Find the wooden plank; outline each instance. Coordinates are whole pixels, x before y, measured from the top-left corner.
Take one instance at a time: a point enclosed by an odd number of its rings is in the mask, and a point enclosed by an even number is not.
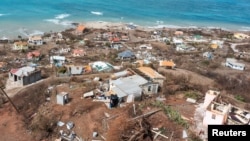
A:
[[[162,134],[160,134],[160,133],[153,130],[150,130],[153,132],[157,134],[158,134],[166,139],[168,139],[168,137]]]
[[[128,121],[131,121],[139,118],[146,117],[155,113],[161,111],[161,109],[153,111],[152,111],[142,115],[136,117]]]

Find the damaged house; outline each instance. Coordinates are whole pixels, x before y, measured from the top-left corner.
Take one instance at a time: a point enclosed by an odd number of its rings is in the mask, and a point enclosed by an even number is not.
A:
[[[26,42],[20,41],[16,41],[18,42],[14,42],[12,49],[15,50],[27,50],[28,48],[28,43]]]
[[[250,125],[250,112],[240,108],[232,105],[228,103],[223,102],[222,99],[223,99],[221,95],[220,96],[220,92],[216,91],[209,90],[206,94],[203,106],[204,106],[205,110],[205,114],[203,118],[203,124],[204,126],[211,125]]]
[[[109,83],[110,84],[109,88],[109,92],[113,94],[116,94],[121,101],[125,101],[129,102],[131,97],[134,97],[131,99],[136,100],[141,100],[142,95],[145,94],[145,95],[150,94],[156,94],[158,91],[159,84],[155,82],[152,82],[147,80],[141,76],[136,74],[131,74],[133,75],[118,78],[114,80],[111,79]],[[121,72],[120,71],[118,75],[114,74],[113,76],[118,76],[127,72],[125,71]],[[128,74],[130,74],[129,72]]]
[[[53,65],[58,66],[56,67],[61,66],[65,63],[66,59],[65,56],[50,56],[50,63]]]
[[[243,70],[241,71],[245,70],[245,64],[237,62],[237,60],[233,58],[226,58],[226,61],[225,66],[230,67],[230,68],[238,70]]]
[[[28,40],[28,43],[32,45],[43,45],[43,42],[44,44],[42,37],[40,35],[36,35],[34,36],[30,36]]]
[[[149,67],[139,67],[139,69],[138,67],[136,71],[140,74],[138,75],[140,75],[147,79],[148,80],[154,82],[159,83],[160,86],[164,86],[163,85],[165,78],[164,76],[160,74],[156,71]]]
[[[27,85],[35,82],[41,79],[41,70],[36,70],[35,68],[27,66],[28,67],[24,67],[16,69],[11,69],[9,73],[9,78],[10,80],[18,83],[22,85]]]
[[[176,65],[173,61],[174,60],[160,60],[159,62],[159,66],[162,67],[170,69],[174,69]]]

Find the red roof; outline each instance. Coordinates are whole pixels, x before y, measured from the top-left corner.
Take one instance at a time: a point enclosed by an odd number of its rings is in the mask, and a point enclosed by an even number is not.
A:
[[[73,54],[80,54],[84,53],[84,50],[82,49],[74,49],[73,52]]]
[[[84,25],[80,25],[75,29],[79,32],[83,32],[85,30],[85,26]]]
[[[115,38],[110,38],[110,41],[117,42],[119,42],[121,40],[117,37],[113,37]]]
[[[14,74],[20,69],[12,69],[11,68],[10,73]]]
[[[27,58],[38,57],[40,56],[40,52],[38,51],[32,51],[34,52],[30,52],[27,54]]]

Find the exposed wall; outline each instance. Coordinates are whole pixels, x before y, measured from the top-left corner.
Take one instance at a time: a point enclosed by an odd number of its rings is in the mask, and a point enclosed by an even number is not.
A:
[[[152,80],[154,81],[152,82],[156,82],[159,83],[159,84],[162,88],[164,81],[164,79],[162,78],[157,78]]]
[[[218,114],[211,111],[208,111],[208,109],[205,113],[204,120],[203,118],[203,123],[205,126],[210,125],[221,125],[225,124],[227,117],[227,115],[225,114]]]
[[[29,76],[20,77],[13,74],[9,73],[9,78],[10,80],[18,83],[22,85],[27,85],[35,82],[41,79],[41,72],[40,70],[35,72],[34,72],[28,75]]]
[[[145,94],[156,94],[158,91],[158,84],[147,84],[143,86],[142,87],[144,95]]]

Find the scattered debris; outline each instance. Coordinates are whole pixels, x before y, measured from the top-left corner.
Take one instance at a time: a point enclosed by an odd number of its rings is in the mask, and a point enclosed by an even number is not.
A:
[[[164,97],[157,97],[156,100],[159,101],[165,101],[167,99]]]
[[[183,130],[183,134],[182,138],[184,139],[188,138],[188,136],[186,130]]]
[[[96,77],[92,80],[96,81],[100,81],[100,78],[98,77]]]
[[[74,123],[71,121],[69,121],[66,125],[67,129],[70,130],[74,127]]]
[[[111,116],[109,114],[105,112],[104,115],[108,118]]]
[[[98,133],[97,132],[93,132],[93,137],[97,137],[98,135]]]
[[[58,120],[57,125],[61,127],[64,125],[65,125],[65,123],[61,121],[59,121]]]
[[[127,132],[123,134],[122,133],[121,139],[124,140],[129,141],[133,141],[146,140],[146,138],[150,138],[148,139],[153,140],[152,132],[151,130],[151,126],[149,122],[144,118],[143,118],[139,120],[134,123],[134,126],[132,130],[131,128],[131,132]]]
[[[153,130],[150,130],[155,133],[156,133],[155,139],[158,135],[159,135],[167,139],[168,139],[168,137],[164,135],[163,136],[160,132],[162,131],[157,132]]]
[[[185,101],[192,103],[196,103],[196,100],[191,98],[187,98],[187,100]]]
[[[92,91],[85,93],[83,95],[84,98],[93,97],[94,96],[94,92]]]

